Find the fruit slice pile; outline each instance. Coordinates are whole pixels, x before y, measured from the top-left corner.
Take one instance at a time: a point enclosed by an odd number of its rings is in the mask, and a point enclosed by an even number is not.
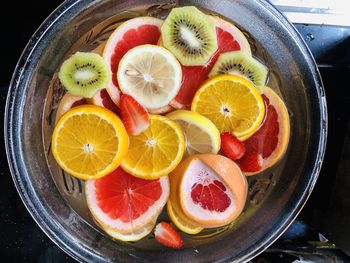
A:
[[[188,107],[191,103],[193,98],[201,83],[207,79],[209,74],[218,58],[220,54],[231,51],[235,51],[240,50],[251,56],[251,51],[250,46],[246,38],[240,30],[232,24],[218,17],[214,16],[208,16],[212,21],[216,27],[216,35],[218,48],[207,63],[203,66],[182,66],[183,78],[182,85],[180,90],[176,97],[171,103],[172,106],[179,109]]]
[[[192,6],[173,8],[165,20],[151,17],[140,17],[128,20],[117,27],[106,42],[90,52],[77,52],[63,63],[58,74],[61,84],[68,90],[60,102],[56,115],[56,125],[52,137],[52,152],[59,166],[71,175],[86,181],[85,194],[90,212],[97,224],[112,238],[123,241],[137,241],[154,231],[155,239],[166,246],[177,249],[184,245],[181,235],[167,222],[158,222],[158,218],[165,205],[169,220],[182,232],[194,235],[206,228],[215,228],[230,224],[240,215],[246,202],[248,186],[245,175],[256,174],[276,164],[286,152],[290,133],[288,110],[283,102],[273,90],[265,86],[268,81],[268,68],[252,55],[249,43],[243,33],[232,24],[218,17],[208,15]]]

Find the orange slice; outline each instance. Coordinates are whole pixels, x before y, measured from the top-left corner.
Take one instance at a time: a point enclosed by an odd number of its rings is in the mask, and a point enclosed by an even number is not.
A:
[[[125,129],[119,117],[110,111],[101,107],[90,105],[84,105],[73,108],[61,117],[54,130],[52,137],[52,149],[53,155],[60,167],[68,173],[83,180],[99,178],[109,173],[119,166],[128,149],[129,143],[129,139]]]
[[[183,133],[180,127],[173,121],[163,116],[157,115],[150,115],[150,123],[149,128],[140,134],[135,136],[130,136],[130,147],[128,153],[124,158],[121,165],[124,170],[133,175],[145,179],[156,179],[168,174],[177,166],[183,157],[185,146],[185,141]]]
[[[231,132],[240,140],[245,140],[252,136],[259,127],[264,118],[265,108],[263,100],[259,92],[252,83],[242,77],[224,74],[211,78],[202,84],[200,88],[196,93],[191,106],[191,110],[196,112],[210,119],[217,127],[221,133],[226,132]]]

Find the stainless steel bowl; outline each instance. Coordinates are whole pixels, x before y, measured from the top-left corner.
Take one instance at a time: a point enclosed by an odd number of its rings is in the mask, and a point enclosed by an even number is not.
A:
[[[28,210],[41,228],[57,245],[77,260],[99,262],[149,262],[186,262],[245,261],[252,258],[265,249],[286,230],[303,206],[311,192],[317,179],[322,162],[326,143],[327,125],[326,100],[320,76],[311,54],[293,26],[268,2],[261,0],[180,1],[114,0],[67,0],[50,15],[30,40],[19,61],[13,76],[7,100],[5,122],[5,140],[8,159],[14,182],[21,197]],[[109,34],[118,21],[146,14],[163,18],[174,5],[195,5],[209,12],[216,13],[233,21],[246,33],[256,55],[266,63],[270,69],[270,84],[282,96],[288,107],[291,119],[291,136],[288,152],[280,164],[262,175],[250,178],[250,196],[245,212],[237,223],[222,233],[199,237],[187,238],[185,250],[170,250],[160,247],[125,243],[114,241],[102,233],[94,224],[84,207],[74,200],[83,199],[83,192],[80,182],[70,181],[66,174],[60,174],[51,159],[49,145],[52,120],[57,102],[61,94],[52,83],[55,72],[67,55],[83,46],[90,45],[91,48]]]

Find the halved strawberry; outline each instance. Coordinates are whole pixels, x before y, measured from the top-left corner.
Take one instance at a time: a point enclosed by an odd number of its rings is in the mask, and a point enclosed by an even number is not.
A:
[[[241,158],[242,158],[245,153],[245,147],[244,143],[240,141],[233,135],[227,132],[220,134],[221,140],[221,151],[229,158],[233,160],[237,160]]]
[[[181,237],[172,226],[165,222],[160,222],[156,227],[154,232],[155,234],[155,239],[162,244],[169,247],[176,248],[178,249],[182,247],[183,243],[183,242]]]
[[[139,134],[148,128],[150,123],[148,114],[146,110],[132,97],[131,96],[126,94],[122,94],[121,96],[120,103],[120,109],[121,113],[122,121],[128,133],[132,135],[137,135]]]
[[[256,151],[250,151],[252,152],[247,152],[241,159],[236,161],[239,166],[243,172],[251,173],[254,172],[261,170],[262,166],[263,159],[261,155],[261,154]]]

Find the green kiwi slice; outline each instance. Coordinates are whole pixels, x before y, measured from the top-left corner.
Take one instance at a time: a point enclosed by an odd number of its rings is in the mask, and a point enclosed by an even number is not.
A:
[[[266,85],[267,80],[268,76],[268,68],[250,55],[244,52],[240,51],[233,51],[231,52],[227,52],[220,55],[213,68],[209,74],[209,78],[221,74],[225,74],[240,75],[245,77],[248,79],[258,87]]]
[[[185,7],[173,8],[161,27],[162,40],[164,47],[171,51],[182,64],[187,66],[204,65],[206,64],[217,49],[217,44],[216,27],[210,18],[205,14],[193,6],[187,6]]]
[[[65,61],[63,63],[60,69],[59,74],[59,78],[62,84],[67,90],[71,94],[77,96],[81,96],[86,98],[90,98],[94,96],[97,92],[107,86],[111,78],[107,63],[100,55],[94,53],[84,52],[77,52]]]

